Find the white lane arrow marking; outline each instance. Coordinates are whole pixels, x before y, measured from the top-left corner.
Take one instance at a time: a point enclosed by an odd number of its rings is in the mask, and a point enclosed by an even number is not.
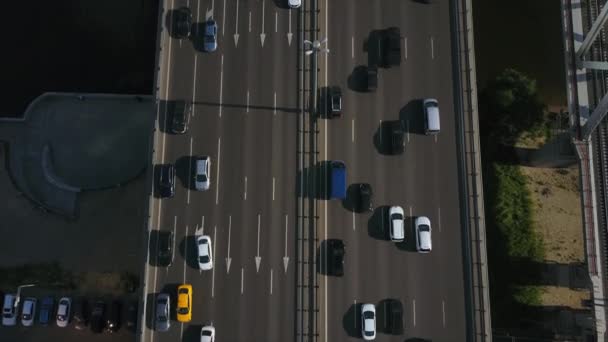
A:
[[[255,258],[256,268],[256,273],[259,272],[259,269],[261,261],[260,252],[260,230],[261,216],[262,215],[258,214],[258,220],[257,239],[257,253]]]
[[[291,15],[292,11],[289,11],[289,29],[287,34],[288,44],[290,47],[293,35],[293,34],[291,30],[291,22],[292,24]]]
[[[229,215],[229,225],[228,240],[228,244],[227,255],[226,260],[227,274],[229,274],[230,268],[231,263],[232,259],[230,256],[230,252],[231,230],[231,215]]]
[[[235,48],[238,44],[239,35],[238,32],[238,20],[239,0],[237,0],[236,3],[236,16],[235,29],[235,33],[233,36],[234,38]]]
[[[262,6],[263,4],[262,13],[262,31],[260,35],[261,43],[262,47],[264,46],[265,36],[266,38],[265,29],[265,0],[262,0]]]
[[[283,259],[284,269],[286,274],[287,270],[289,261],[289,258],[287,254],[288,232],[288,215],[285,215],[285,253]]]

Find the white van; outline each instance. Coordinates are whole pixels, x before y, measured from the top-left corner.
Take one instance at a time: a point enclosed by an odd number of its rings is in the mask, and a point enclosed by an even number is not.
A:
[[[432,98],[428,98],[423,100],[424,117],[425,133],[427,135],[431,135],[439,133],[440,129],[440,118],[438,105],[438,101]]]

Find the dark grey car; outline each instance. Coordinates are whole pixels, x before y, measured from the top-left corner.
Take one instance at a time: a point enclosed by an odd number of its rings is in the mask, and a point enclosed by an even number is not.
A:
[[[160,293],[157,298],[156,301],[155,326],[155,330],[158,331],[165,332],[169,330],[170,326],[170,298],[169,294],[164,293]]]

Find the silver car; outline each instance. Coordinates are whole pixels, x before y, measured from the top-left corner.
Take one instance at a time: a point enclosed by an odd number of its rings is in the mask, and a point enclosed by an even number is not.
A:
[[[7,326],[12,326],[16,325],[17,318],[15,317],[17,316],[15,307],[16,295],[12,294],[6,294],[4,298],[3,309],[2,321],[2,325]]]
[[[63,297],[59,300],[57,309],[56,322],[57,326],[62,327],[66,327],[68,324],[70,319],[71,307],[71,299],[67,297]]]
[[[169,294],[162,293],[157,296],[156,302],[155,328],[158,331],[165,332],[169,330],[170,326],[170,298]]]
[[[36,309],[37,299],[35,298],[29,297],[27,298],[26,298],[23,304],[21,319],[21,324],[24,326],[31,326],[33,325]]]
[[[206,235],[202,235],[197,237],[198,262],[200,270],[211,270],[213,267],[212,250],[210,237]]]
[[[200,191],[204,191],[209,189],[210,185],[210,168],[211,162],[210,157],[206,156],[196,158],[195,166],[196,170],[195,177],[195,186],[196,190]]]
[[[301,5],[301,0],[288,0],[288,6],[291,8],[299,8]]]

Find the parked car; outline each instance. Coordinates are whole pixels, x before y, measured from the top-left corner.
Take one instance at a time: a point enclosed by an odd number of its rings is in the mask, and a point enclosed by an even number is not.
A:
[[[210,186],[210,171],[211,161],[209,156],[197,156],[195,162],[195,166],[196,170],[195,177],[195,186],[196,190],[201,191],[208,190]]]
[[[158,248],[159,248],[158,252],[157,261],[159,266],[170,266],[172,262],[173,258],[173,246],[174,236],[172,231],[158,231]]]
[[[182,7],[175,9],[174,16],[175,23],[174,24],[174,29],[173,33],[176,38],[180,39],[184,39],[189,38],[191,34],[192,18],[192,14],[190,8],[186,7]]]
[[[159,182],[159,191],[161,197],[166,197],[170,198],[175,195],[176,173],[175,166],[172,164],[164,164],[166,165],[161,165],[160,169]]]
[[[428,217],[423,216],[416,218],[415,222],[416,238],[416,245],[418,252],[422,253],[426,253],[431,252],[432,248],[431,231],[431,223]]]
[[[157,297],[156,301],[155,320],[155,330],[158,331],[165,332],[169,330],[170,326],[170,298],[169,294],[165,293],[160,293]]]
[[[177,320],[180,322],[190,322],[192,318],[192,285],[188,284],[183,284],[178,287],[177,292]]]
[[[12,326],[16,325],[17,319],[17,315],[15,305],[16,295],[12,294],[6,294],[4,297],[2,322],[2,325],[7,326]]]
[[[405,238],[404,211],[402,207],[398,206],[391,206],[389,210],[389,231],[390,239],[395,242],[403,242]]]
[[[217,24],[215,20],[210,19],[205,22],[204,37],[203,36],[204,44],[204,51],[209,52],[214,52],[217,48]]]
[[[340,276],[344,276],[344,264],[345,250],[345,246],[342,240],[336,239],[328,239],[326,243],[327,251],[328,255],[327,259],[328,265],[328,269],[327,271],[328,275]]]
[[[71,299],[67,297],[63,297],[59,300],[58,305],[56,317],[56,322],[57,326],[61,327],[65,327],[69,324],[71,311]]]
[[[95,302],[91,315],[91,320],[90,324],[91,330],[95,333],[101,333],[103,328],[104,323],[105,305],[104,301],[99,300]]]
[[[200,235],[202,236],[197,236],[197,243],[198,259],[199,269],[204,270],[211,270],[213,266],[212,251],[211,240],[209,236],[205,235]]]
[[[214,342],[215,340],[215,328],[212,326],[205,326],[201,328],[201,337],[200,341],[203,342]]]
[[[107,332],[112,333],[117,331],[120,327],[121,317],[122,303],[118,300],[113,300],[109,306],[107,318],[105,324],[105,328]]]
[[[21,320],[21,324],[24,326],[31,326],[33,325],[35,316],[37,303],[37,299],[32,297],[29,297],[24,300],[22,309]]]
[[[74,300],[73,307],[73,311],[74,313],[73,320],[75,324],[75,329],[82,330],[86,328],[88,324],[89,314],[88,303],[85,297],[78,297]]]
[[[361,309],[362,327],[362,335],[365,340],[374,340],[376,336],[376,315],[375,306],[372,304],[363,304]]]
[[[127,310],[126,319],[126,325],[127,329],[134,332],[137,326],[137,322],[138,302],[136,301],[131,301],[128,306]]]
[[[54,298],[50,296],[48,296],[43,298],[40,304],[39,317],[39,323],[44,326],[48,325],[51,319],[51,316],[54,311]]]

